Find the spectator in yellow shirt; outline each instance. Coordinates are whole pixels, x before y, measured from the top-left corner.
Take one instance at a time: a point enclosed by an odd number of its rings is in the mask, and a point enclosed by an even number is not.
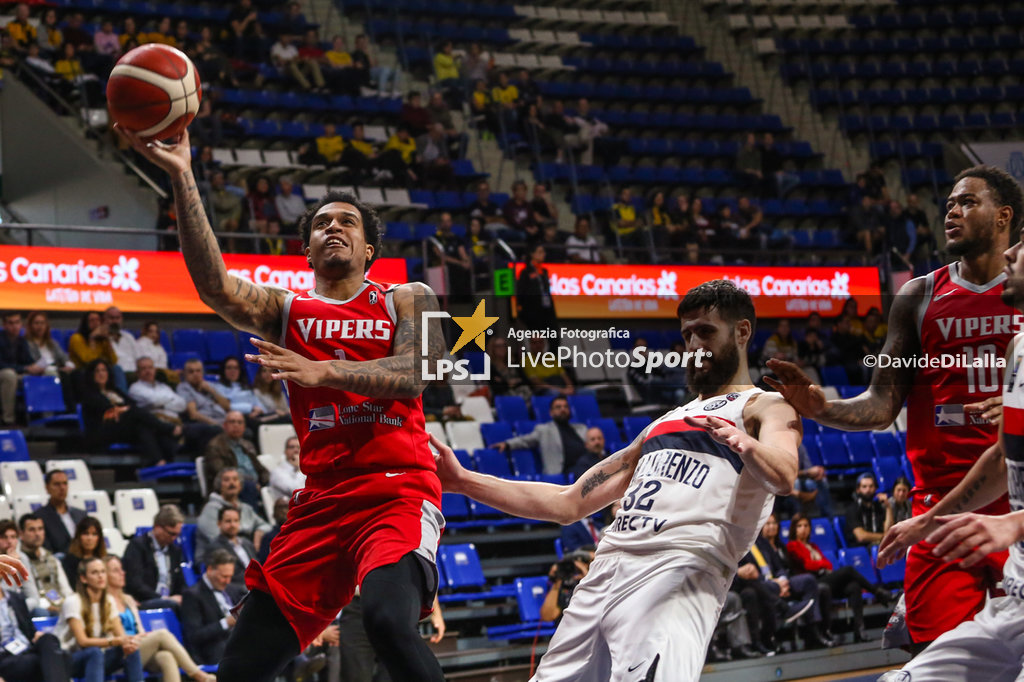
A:
[[[415,162],[416,148],[416,143],[407,127],[401,126],[388,140],[378,159],[378,166],[382,167],[389,171],[397,181],[407,184],[417,181],[417,177],[410,167]]]
[[[341,160],[345,145],[343,138],[336,132],[336,126],[332,123],[326,123],[324,127],[324,135],[316,138],[317,151],[331,164],[336,164]]]
[[[519,102],[519,92],[517,87],[509,82],[509,76],[502,72],[499,76],[499,84],[492,89],[492,98],[496,106],[499,122],[503,122],[505,132],[518,130],[518,122],[517,110]]]
[[[643,226],[643,220],[638,218],[636,208],[632,202],[632,192],[628,187],[622,189],[618,203],[613,204],[612,213],[612,229],[619,238],[622,246],[633,247],[643,246],[640,237]]]
[[[403,125],[390,137],[384,148],[384,152],[393,149],[399,151],[403,162],[408,165],[413,163],[417,148],[415,140],[411,137],[409,129]]]
[[[74,45],[70,43],[65,43],[63,50],[63,55],[61,59],[57,60],[54,67],[57,74],[61,76],[69,82],[74,82],[76,78],[81,77],[84,73],[80,60],[76,57],[76,50]]]
[[[169,17],[163,17],[157,25],[157,30],[149,33],[140,35],[140,43],[155,43],[164,44],[173,47],[178,47],[177,39],[172,35],[171,21]]]
[[[29,9],[27,4],[23,3],[19,3],[16,7],[14,19],[6,25],[5,30],[12,40],[12,48],[20,53],[25,53],[30,43],[37,41],[38,37],[37,31],[29,22]]]
[[[457,61],[453,53],[454,50],[452,41],[446,41],[442,47],[442,51],[436,54],[434,58],[434,66],[435,76],[440,86],[446,88],[457,84],[459,80],[459,69]]]
[[[123,51],[125,51],[125,46],[128,41],[133,39],[137,42],[140,42],[140,36],[137,29],[137,25],[135,19],[129,16],[124,19],[122,32],[119,37],[119,41]]]

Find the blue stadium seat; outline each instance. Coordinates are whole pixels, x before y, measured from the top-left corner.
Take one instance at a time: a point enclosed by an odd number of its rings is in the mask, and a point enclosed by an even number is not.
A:
[[[859,432],[848,432],[844,433],[851,462],[855,465],[866,465],[870,463],[873,458],[875,453],[872,439],[869,432],[861,431]]]
[[[842,433],[834,432],[826,432],[817,436],[818,444],[824,466],[843,470],[847,469],[851,466],[851,462],[846,443]]]
[[[206,358],[209,363],[220,363],[228,357],[233,357],[240,358],[239,346],[237,337],[234,331],[218,330],[206,332],[205,336],[206,348]],[[251,352],[247,348],[245,352]]]
[[[442,493],[442,513],[447,520],[455,521],[469,518],[470,514],[467,498],[463,495],[451,493]]]
[[[513,427],[515,434],[521,436],[532,432],[538,423],[536,420],[530,420],[518,420],[513,423]]]
[[[175,370],[179,370],[183,369],[186,362],[193,359],[202,361],[202,355],[198,352],[190,351],[180,352],[176,351],[169,354],[169,367]]]
[[[804,436],[813,435],[817,435],[822,431],[819,423],[809,418],[803,417],[801,418]]]
[[[876,455],[881,458],[891,458],[899,460],[903,457],[904,451],[903,446],[895,435],[891,432],[871,432],[872,437],[875,449]]]
[[[525,402],[522,397],[515,395],[499,395],[494,398],[494,404],[498,420],[510,423],[529,419],[529,413]]]
[[[786,520],[779,521],[779,536],[783,543],[787,543],[790,539],[791,522],[788,519]]]
[[[873,585],[877,585],[880,581],[876,570],[866,547],[851,547],[839,550],[839,559],[845,565],[853,567]]]
[[[805,433],[802,443],[813,466],[823,466],[823,463],[819,446],[815,435],[808,435]]]
[[[845,369],[840,366],[824,366],[821,371],[822,380],[825,385],[840,386],[850,384]]]
[[[540,468],[537,462],[537,458],[533,451],[524,449],[511,450],[510,456],[515,477],[523,479],[536,477],[540,472]]]
[[[78,423],[78,418],[76,414],[67,412],[60,378],[53,376],[39,376],[25,375],[23,379],[23,385],[25,404],[30,426],[62,424],[67,425],[74,425]],[[39,417],[44,414],[50,414],[51,416]]]
[[[623,431],[628,441],[633,441],[653,420],[648,416],[628,416],[623,418]]]
[[[882,584],[887,587],[902,587],[904,583],[906,564],[906,559],[904,558],[892,565],[881,568],[877,568],[878,564],[878,546],[872,546],[871,551],[872,564],[876,567]]]
[[[539,422],[546,422],[551,421],[550,412],[550,406],[555,396],[538,396],[536,395],[531,397],[531,403],[535,419]]]
[[[872,459],[872,469],[877,479],[879,492],[884,492],[891,496],[893,484],[897,478],[903,475],[901,462],[898,458],[888,457],[877,457]]]
[[[206,356],[205,331],[198,329],[177,329],[172,334],[173,343],[175,352],[180,353],[195,353],[206,363]]]
[[[510,439],[513,435],[511,427],[508,422],[499,421],[492,423],[480,423],[480,432],[485,444],[489,447],[494,444],[500,442]]]
[[[818,545],[823,551],[829,551],[836,552],[839,548],[839,544],[836,538],[834,529],[828,518],[815,518],[811,520],[811,541]]]
[[[5,462],[13,462],[28,461],[30,457],[25,436],[21,430],[13,429],[8,430],[0,430],[0,461]]]
[[[568,401],[570,406],[572,419],[579,422],[586,422],[593,419],[600,419],[602,416],[596,398],[593,394],[568,395]]]
[[[473,456],[479,472],[501,478],[512,478],[512,473],[508,459],[504,454],[494,449],[488,448],[474,450]]]
[[[493,518],[505,516],[504,513],[495,508],[480,502],[470,499],[469,501],[470,510],[474,519],[480,519]]]
[[[841,516],[832,517],[832,523],[836,533],[836,537],[841,548],[847,547],[846,538],[845,518]]]

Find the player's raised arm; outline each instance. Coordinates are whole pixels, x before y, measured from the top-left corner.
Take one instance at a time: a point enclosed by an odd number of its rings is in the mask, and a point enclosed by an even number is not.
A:
[[[568,525],[604,508],[624,495],[639,460],[644,433],[641,433],[632,443],[593,466],[570,486],[538,482],[507,480],[467,470],[460,465],[452,450],[431,435],[431,442],[437,452],[438,475],[445,491],[462,494],[511,515]]]
[[[277,288],[257,285],[248,280],[228,274],[215,236],[208,220],[191,166],[191,148],[187,130],[172,145],[158,141],[146,142],[133,133],[117,126],[119,133],[132,144],[133,148],[169,174],[174,195],[179,237],[184,258],[193,282],[202,301],[234,327],[257,334],[265,338],[277,338],[280,332],[282,308],[287,292]]]
[[[868,389],[853,398],[827,401],[821,387],[811,383],[810,378],[793,363],[770,358],[766,365],[777,375],[777,380],[766,377],[766,381],[775,388],[804,416],[831,427],[851,431],[884,429],[894,421],[912,387],[916,370],[913,366],[893,367],[894,362],[875,368]],[[919,305],[924,295],[924,280],[919,278],[905,284],[895,298],[890,311],[886,341],[880,354],[895,358],[917,358],[921,352],[920,338],[917,326]]]
[[[439,319],[435,316],[427,322],[426,346],[427,356],[422,355],[424,312],[439,310],[438,299],[428,285],[413,281],[396,288],[394,295],[397,322],[392,355],[380,359],[360,361],[342,360],[314,361],[271,343],[252,340],[262,353],[246,355],[246,359],[274,369],[273,378],[291,381],[303,386],[325,386],[369,397],[390,398],[415,398],[421,394],[427,383],[422,377],[422,362],[427,361],[432,368],[445,352],[445,342]]]

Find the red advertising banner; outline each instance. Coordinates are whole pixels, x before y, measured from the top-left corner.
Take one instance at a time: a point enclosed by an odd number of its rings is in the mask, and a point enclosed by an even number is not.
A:
[[[873,306],[882,307],[878,269],[869,267],[769,267],[747,266],[654,266],[546,264],[557,315],[562,318],[674,318],[679,301],[689,289],[710,280],[723,279],[731,281],[752,295],[758,316],[767,318],[804,317],[815,311],[825,317],[838,315],[845,299],[856,298],[861,315]],[[525,266],[518,263],[515,267],[517,276]]]
[[[180,253],[38,247],[0,246],[0,309],[41,310],[87,310],[116,306],[125,312],[174,313],[212,313],[210,309],[200,301]],[[314,287],[313,273],[302,256],[270,256],[225,254],[224,261],[229,271],[258,283],[307,292]],[[402,283],[408,281],[405,259],[385,259],[374,262],[368,276],[383,283]]]

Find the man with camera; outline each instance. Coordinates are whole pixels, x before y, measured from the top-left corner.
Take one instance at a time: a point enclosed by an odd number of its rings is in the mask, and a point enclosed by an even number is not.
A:
[[[541,619],[545,621],[556,621],[560,619],[564,610],[568,607],[573,591],[579,582],[587,575],[594,553],[588,550],[579,550],[566,555],[552,566],[549,572],[550,587],[540,610]]]

